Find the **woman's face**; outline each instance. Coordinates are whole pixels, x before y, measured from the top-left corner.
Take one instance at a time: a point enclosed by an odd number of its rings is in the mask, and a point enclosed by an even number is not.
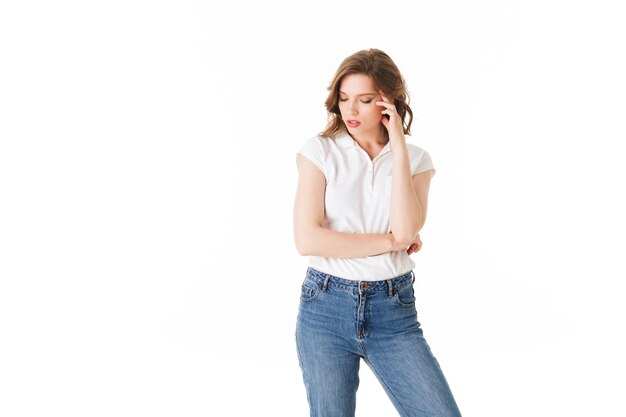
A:
[[[380,95],[375,88],[371,78],[367,75],[363,74],[351,74],[344,77],[340,84],[339,100],[338,104],[341,116],[349,132],[359,135],[365,133],[371,133],[378,134],[382,125],[381,120],[384,115],[380,112],[386,108],[378,106],[374,102],[382,100]]]

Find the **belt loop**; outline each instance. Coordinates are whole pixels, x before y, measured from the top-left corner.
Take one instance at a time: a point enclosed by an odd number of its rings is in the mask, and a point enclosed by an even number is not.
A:
[[[388,289],[388,297],[392,297],[393,295],[393,284],[392,279],[388,279],[387,281]]]
[[[328,287],[328,283],[330,279],[330,275],[326,274],[326,277],[322,286],[322,291],[325,293]]]
[[[413,271],[414,270],[411,270],[412,278],[412,283],[416,282],[415,281],[415,275]]]

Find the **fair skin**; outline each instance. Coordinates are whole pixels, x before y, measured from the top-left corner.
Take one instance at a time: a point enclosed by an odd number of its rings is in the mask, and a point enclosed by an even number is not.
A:
[[[294,232],[297,250],[302,255],[308,255],[332,257],[366,257],[392,251],[406,250],[409,255],[420,250],[422,245],[419,235],[419,231],[425,222],[428,192],[432,170],[411,177],[408,153],[401,120],[392,101],[385,97],[381,90],[376,90],[370,77],[363,74],[352,74],[344,77],[340,85],[339,110],[349,133],[368,154],[373,159],[387,143],[384,132],[387,132],[393,157],[391,201],[390,206],[390,223],[392,232],[388,234],[367,233],[363,234],[337,232],[323,226],[324,216],[325,176],[308,158],[298,158],[299,178],[294,209]]]

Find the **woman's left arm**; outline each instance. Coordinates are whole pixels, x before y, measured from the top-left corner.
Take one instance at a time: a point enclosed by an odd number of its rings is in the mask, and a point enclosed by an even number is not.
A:
[[[383,100],[375,103],[385,108],[380,112],[389,115],[389,120],[383,116],[382,123],[387,129],[389,135],[390,145],[393,157],[392,178],[390,209],[390,228],[396,241],[409,244],[415,239],[425,223],[430,182],[432,175],[432,170],[411,176],[409,157],[402,121],[396,110],[395,105],[380,92]]]
[[[433,170],[430,170],[411,176],[408,158],[408,153],[405,143],[395,146],[401,150],[392,149],[393,157],[392,180],[390,211],[390,227],[395,239],[399,241],[409,243],[413,241],[425,224],[427,209],[429,188]]]

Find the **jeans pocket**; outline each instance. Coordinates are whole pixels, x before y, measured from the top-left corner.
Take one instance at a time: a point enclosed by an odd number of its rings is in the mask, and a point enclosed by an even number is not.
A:
[[[300,300],[303,302],[310,302],[316,299],[321,291],[319,284],[307,277],[306,277],[302,283]]]
[[[415,307],[415,303],[416,299],[415,298],[413,284],[409,284],[396,290],[394,297],[396,303],[402,307],[409,308]]]

